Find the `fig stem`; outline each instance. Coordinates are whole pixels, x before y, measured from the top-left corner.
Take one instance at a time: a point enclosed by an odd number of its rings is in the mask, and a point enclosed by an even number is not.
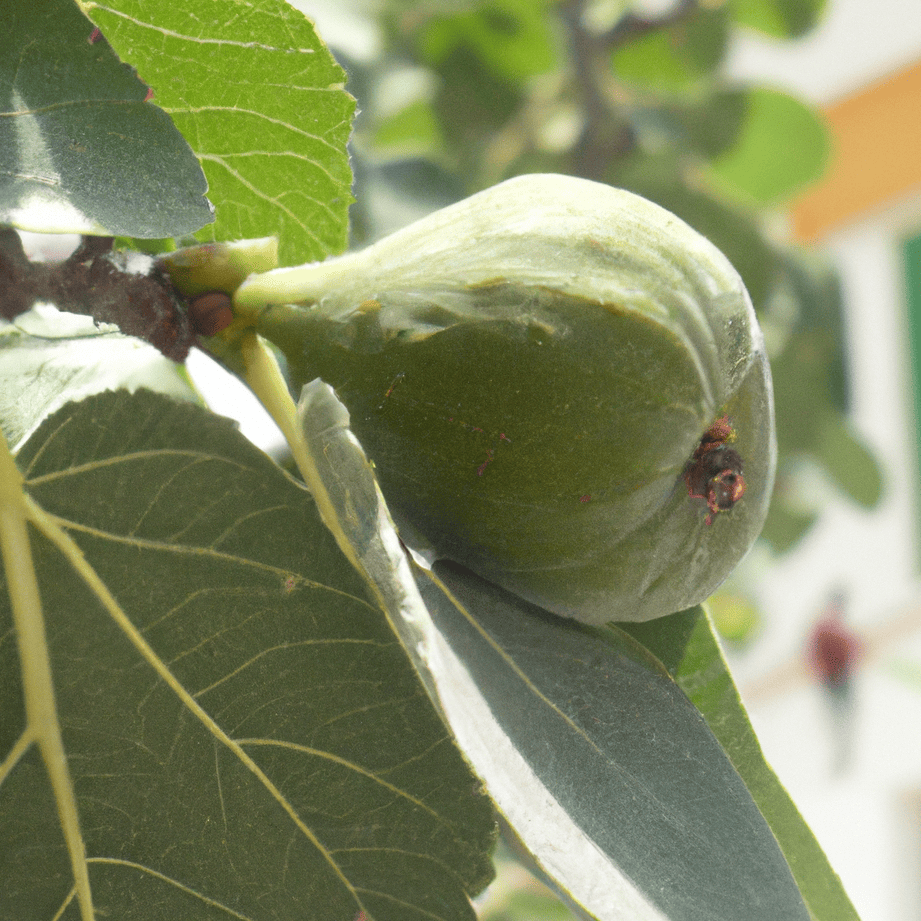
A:
[[[274,354],[257,334],[250,330],[240,337],[240,352],[243,362],[245,380],[279,427],[291,450],[293,459],[316,504],[322,520],[333,535],[342,552],[357,571],[365,576],[369,587],[383,605],[383,601],[372,579],[368,578],[352,544],[340,522],[336,509],[308,447],[298,420],[297,411],[283,373]]]

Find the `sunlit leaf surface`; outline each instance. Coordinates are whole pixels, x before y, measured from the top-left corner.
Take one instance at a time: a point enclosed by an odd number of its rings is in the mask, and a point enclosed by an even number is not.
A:
[[[122,387],[131,390],[144,386],[183,400],[202,401],[183,366],[167,359],[152,346],[136,338],[124,336],[112,329],[101,329],[88,317],[62,313],[47,305],[38,305],[18,318],[16,322],[0,328],[0,429],[14,450],[43,418],[67,403],[104,390]]]
[[[121,62],[72,0],[44,0],[40,4],[12,0],[3,4],[3,26],[0,30],[0,222],[39,232],[82,232],[152,238],[174,236],[195,231],[213,219],[202,171],[188,145],[162,109],[146,99],[148,88],[127,65]]]
[[[202,163],[213,200],[220,203],[215,224],[203,231],[201,238],[224,240],[278,234],[282,265],[319,259],[346,246],[351,175],[345,148],[355,101],[344,90],[345,75],[303,15],[282,0],[114,0],[85,3],[86,9],[121,56],[132,63],[154,91],[154,101],[167,111]]]
[[[76,861],[87,868],[97,919],[368,919],[473,919],[468,897],[489,881],[492,810],[435,713],[401,646],[324,528],[307,493],[240,436],[229,422],[154,394],[118,392],[69,405],[45,421],[18,455],[29,493],[85,554],[86,563],[66,557],[61,544],[32,532],[58,716],[79,825]],[[62,798],[52,792],[37,742],[49,728],[25,724],[17,645],[4,590],[0,608],[0,916],[24,921],[79,918],[69,855],[62,836]],[[97,574],[111,601],[85,583],[86,566]]]

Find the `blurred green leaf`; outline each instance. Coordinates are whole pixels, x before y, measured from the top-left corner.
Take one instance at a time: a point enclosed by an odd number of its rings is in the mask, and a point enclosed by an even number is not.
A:
[[[827,0],[729,0],[729,8],[736,22],[776,38],[794,38],[802,35],[816,25],[824,13]]]
[[[419,39],[424,59],[440,64],[457,51],[475,55],[483,65],[500,77],[517,81],[550,70],[556,63],[554,40],[547,11],[550,4],[545,0],[482,0],[471,9],[432,18],[423,29]]]
[[[747,90],[746,111],[739,133],[733,145],[710,164],[706,171],[711,180],[720,188],[737,197],[761,206],[776,204],[788,198],[822,175],[829,155],[830,139],[826,125],[813,109],[788,94],[765,88]]]
[[[840,291],[836,278],[827,274],[817,274],[801,261],[792,275],[801,312],[800,323],[790,336],[781,354],[772,360],[778,442],[781,450],[781,470],[785,459],[803,455],[812,455],[833,483],[854,501],[868,508],[874,506],[883,494],[883,475],[878,460],[851,428],[843,408],[847,400],[840,309]],[[772,506],[763,534],[779,550],[788,549],[815,518],[815,509],[804,509],[786,504],[781,490],[782,478],[778,478],[777,500]]]
[[[776,553],[782,554],[791,550],[805,535],[818,519],[818,514],[814,511],[801,509],[785,501],[782,495],[776,489],[760,539],[770,544]]]
[[[7,759],[0,781],[0,889],[5,916],[23,918],[77,916],[71,862],[87,869],[97,917],[196,921],[229,916],[317,921],[362,917],[394,921],[429,917],[474,921],[468,898],[489,881],[494,822],[491,806],[447,733],[383,614],[321,523],[311,496],[240,435],[229,421],[153,394],[116,392],[70,404],[44,422],[18,455],[29,495],[77,542],[76,558],[34,531],[33,547],[62,744],[72,783],[79,848],[67,856],[59,816],[61,793],[51,787],[37,745],[51,724],[26,726],[17,649],[5,587],[0,598],[0,750]],[[83,580],[89,565],[113,599]]]
[[[816,447],[816,455],[836,485],[846,493],[849,498],[866,508],[873,508],[880,500],[883,493],[883,476],[876,458],[863,441],[853,430],[845,417],[833,412],[824,419],[819,429]]]
[[[703,716],[741,777],[772,830],[791,868],[813,921],[859,921],[858,916],[815,838],[773,772],[765,761],[704,609],[697,608],[645,623],[622,625],[623,629],[656,655]],[[779,907],[773,917],[786,919],[788,915]]]
[[[783,255],[783,272],[781,282],[788,290],[797,307],[799,327],[811,342],[810,348],[821,354],[821,365],[824,370],[822,393],[828,395],[832,405],[842,412],[848,411],[849,399],[845,347],[846,334],[843,311],[844,303],[840,277],[827,259],[817,255],[815,251],[795,250]]]
[[[404,154],[417,154],[440,150],[444,147],[440,127],[429,102],[420,100],[412,103],[384,120],[378,125],[373,138],[376,147],[386,153],[398,152]]]
[[[827,383],[824,346],[826,338],[821,332],[799,329],[791,338],[781,355],[771,362],[774,388],[778,441],[788,453],[813,449],[817,441],[820,421],[832,408]]]
[[[677,111],[677,117],[685,132],[690,146],[708,160],[714,158],[731,148],[736,141],[745,119],[747,107],[747,92],[739,89],[720,89],[706,95],[702,100],[687,103]]]
[[[168,0],[114,0],[108,4],[86,3],[86,10],[122,57],[137,67],[202,163],[212,196],[220,205],[215,224],[198,235],[202,239],[224,240],[279,235],[281,263],[289,264],[321,259],[346,248],[351,175],[346,150],[355,101],[343,89],[345,75],[303,15],[282,0],[192,0],[178,4]]]
[[[457,49],[437,66],[441,82],[433,105],[445,140],[445,154],[449,163],[464,181],[475,189],[484,170],[483,157],[496,135],[521,106],[523,96],[522,87],[515,81],[498,76],[481,66],[476,58]]]
[[[619,79],[654,90],[677,91],[686,89],[713,73],[723,59],[728,39],[728,19],[725,6],[712,7],[697,6],[691,15],[666,28],[653,30],[617,48],[613,56],[614,75]]]
[[[213,210],[205,197],[206,181],[190,147],[162,109],[146,100],[147,88],[130,67],[120,62],[105,40],[96,37],[92,24],[71,0],[49,0],[36,4],[16,0],[4,6],[3,30],[0,34],[0,109],[5,128],[0,134],[0,222],[39,232],[68,232],[157,238],[188,233],[213,220]]]
[[[707,606],[714,626],[721,638],[735,644],[744,644],[751,640],[761,625],[761,614],[748,596],[724,586],[708,599]]]

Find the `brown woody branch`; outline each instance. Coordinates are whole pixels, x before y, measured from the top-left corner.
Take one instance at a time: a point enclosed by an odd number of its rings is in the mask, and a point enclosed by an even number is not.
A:
[[[44,263],[29,261],[18,234],[11,228],[1,228],[0,233],[0,317],[10,320],[30,309],[36,301],[48,301],[64,311],[90,316],[98,323],[114,323],[125,334],[139,337],[152,344],[167,357],[178,362],[184,361],[196,338],[179,295],[175,291],[167,274],[152,258],[138,253],[114,251],[112,237],[85,236],[76,250],[64,261]]]

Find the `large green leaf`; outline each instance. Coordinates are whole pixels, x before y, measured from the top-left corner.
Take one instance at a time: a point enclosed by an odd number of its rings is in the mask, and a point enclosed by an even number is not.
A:
[[[362,569],[388,603],[386,608],[469,759],[513,830],[543,870],[579,909],[603,921],[716,921],[742,918],[792,921],[809,918],[775,840],[738,775],[699,714],[658,661],[623,631],[595,629],[545,613],[453,566],[436,565],[436,574],[415,567],[421,595],[406,581],[407,566],[369,466],[348,428],[348,414],[326,385],[315,382],[304,388],[300,406],[302,428],[312,461],[325,487],[324,500],[360,559]]]
[[[355,102],[343,89],[345,75],[303,15],[282,0],[113,0],[107,4],[89,1],[84,7],[122,57],[134,64],[202,162],[212,198],[220,205],[215,224],[200,235],[203,239],[233,239],[278,234],[282,265],[319,259],[346,248],[351,175],[346,149]]]
[[[811,831],[764,759],[705,612],[699,607],[648,623],[624,625],[624,629],[658,657],[705,718],[763,814],[785,855],[813,921],[857,921],[857,914]],[[788,918],[779,909],[775,918]]]
[[[0,222],[35,231],[96,233],[140,237],[178,236],[198,229],[213,219],[213,211],[204,196],[207,183],[188,145],[161,108],[145,100],[147,89],[130,67],[123,65],[71,0],[6,0],[0,42]]]
[[[367,919],[473,919],[467,895],[480,890],[492,873],[488,855],[494,831],[491,807],[451,741],[385,618],[318,519],[312,498],[222,419],[150,393],[117,392],[68,405],[44,422],[17,456],[26,480],[29,538],[4,543],[6,582],[0,601],[0,916],[20,920],[89,917],[127,919]],[[30,543],[41,605],[10,607],[5,596],[30,571]],[[16,501],[8,501],[0,515],[3,537],[16,515]]]

